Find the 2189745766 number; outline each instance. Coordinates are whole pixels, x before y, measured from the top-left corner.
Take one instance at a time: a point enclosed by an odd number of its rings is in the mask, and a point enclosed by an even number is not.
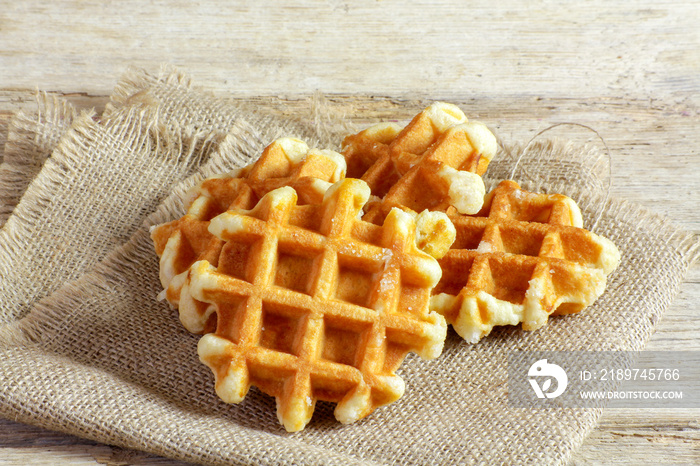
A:
[[[639,369],[625,369],[619,368],[617,369],[602,369],[599,380],[604,381],[633,381],[637,380],[652,381],[659,381],[663,380],[668,381],[676,381],[680,379],[680,370],[678,369],[649,368]]]

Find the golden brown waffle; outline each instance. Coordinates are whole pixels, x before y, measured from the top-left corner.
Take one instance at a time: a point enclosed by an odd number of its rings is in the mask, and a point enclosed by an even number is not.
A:
[[[471,214],[478,212],[482,205],[485,191],[481,177],[497,149],[496,139],[486,126],[477,122],[469,122],[461,110],[452,104],[436,102],[417,115],[404,129],[392,123],[379,124],[344,139],[342,152],[347,161],[348,177],[359,178],[367,182],[377,199],[368,205],[364,219],[378,224],[394,206],[419,212],[426,209],[434,211],[445,211],[450,206],[454,206],[460,213]]]
[[[266,148],[257,162],[242,169],[223,175],[204,180],[188,194],[188,213],[178,220],[154,227],[151,232],[156,251],[160,257],[160,277],[164,290],[164,297],[176,308],[182,306],[197,307],[202,314],[206,314],[208,305],[194,301],[181,302],[180,295],[187,270],[196,260],[205,259],[216,266],[223,242],[208,232],[209,220],[231,208],[250,209],[267,193],[282,186],[291,186],[297,191],[301,203],[320,203],[326,190],[345,175],[345,161],[340,154],[326,150],[310,150],[304,142],[293,138],[282,138],[275,141]],[[185,328],[199,334],[207,329],[183,319]]]
[[[505,182],[486,196],[480,179],[497,148],[495,139],[484,125],[465,127],[466,117],[454,105],[435,103],[415,117],[403,130],[396,124],[384,122],[344,139],[343,154],[347,159],[348,176],[358,177],[368,182],[375,197],[365,209],[364,221],[380,222],[392,207],[419,211],[427,209],[447,212],[457,231],[457,239],[440,262],[444,276],[434,291],[431,308],[444,314],[446,318],[466,340],[476,342],[495,326],[523,323],[523,328],[530,330],[542,327],[549,315],[577,312],[589,305],[603,292],[607,276],[619,262],[620,254],[611,242],[582,229],[581,213],[573,200],[565,196],[526,193],[515,182]]]
[[[328,190],[321,205],[298,205],[295,190],[287,186],[267,193],[253,210],[232,209],[212,219],[208,230],[225,243],[216,267],[204,259],[191,266],[183,292],[215,307],[217,330],[201,338],[198,348],[200,359],[214,371],[218,396],[228,403],[241,402],[252,384],[278,399],[278,418],[288,431],[299,431],[309,422],[317,399],[338,403],[334,415],[343,423],[353,422],[402,396],[405,384],[394,373],[410,350],[426,358],[435,358],[441,353],[446,333],[444,317],[429,310],[430,292],[442,275],[437,260],[417,248],[415,234],[418,222],[441,229],[427,234],[426,243],[444,243],[441,232],[449,222],[445,214],[429,213],[418,216],[394,208],[380,227],[358,219],[371,191],[362,180],[343,179]],[[191,319],[199,319],[202,327],[209,316],[195,314]]]
[[[474,216],[464,216],[451,211],[449,216],[457,231],[457,239],[447,254],[439,261],[443,274],[431,300],[431,309],[441,313],[463,338],[472,343],[489,334],[494,326],[523,324],[523,329],[532,330],[542,327],[550,315],[576,313],[593,303],[604,291],[607,277],[617,266],[620,260],[620,253],[612,242],[581,228],[581,212],[571,199],[563,195],[535,194],[524,191],[513,181],[504,181],[486,197],[483,209]]]
[[[380,124],[345,139],[342,156],[330,151],[310,151],[302,141],[282,138],[268,147],[258,162],[238,172],[203,181],[193,192],[186,217],[155,228],[152,234],[159,256],[165,297],[179,309],[181,321],[191,332],[206,333],[198,345],[199,358],[215,373],[217,394],[227,403],[241,402],[252,385],[277,399],[279,420],[289,432],[300,430],[310,421],[317,399],[338,403],[334,415],[343,423],[353,422],[402,396],[404,385],[395,372],[409,351],[431,359],[441,353],[448,321],[467,341],[476,342],[498,325],[522,325],[527,331],[543,326],[550,315],[578,312],[603,293],[607,276],[619,263],[620,254],[611,242],[582,229],[581,213],[575,203],[565,196],[527,193],[508,180],[486,196],[481,176],[496,151],[496,139],[483,124],[469,122],[455,105],[435,103],[419,114],[403,129],[393,124]]]

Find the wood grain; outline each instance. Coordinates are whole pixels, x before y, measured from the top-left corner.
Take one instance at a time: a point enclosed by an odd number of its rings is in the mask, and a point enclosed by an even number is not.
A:
[[[130,0],[119,2],[55,1],[16,1],[2,12],[0,42],[3,64],[3,88],[21,88],[30,83],[44,89],[74,90],[106,94],[126,66],[150,67],[164,60],[189,69],[198,81],[245,96],[266,95],[295,95],[314,91],[452,99],[467,96],[555,96],[585,100],[604,96],[698,103],[698,5],[679,1],[594,2],[555,2],[420,0],[407,5],[399,0],[245,1],[172,2]]]
[[[459,104],[470,117],[484,121],[507,141],[525,141],[553,123],[567,121],[589,125],[599,131],[609,145],[613,159],[613,194],[639,203],[700,235],[700,27],[700,3],[672,0],[625,2],[552,2],[426,0],[407,3],[394,0],[266,2],[254,1],[163,2],[130,0],[117,2],[6,0],[0,9],[0,148],[4,143],[9,115],[32,105],[34,88],[61,93],[80,108],[103,108],[114,84],[129,65],[155,70],[158,63],[169,62],[192,74],[196,82],[224,97],[255,100],[259,106],[287,115],[304,114],[309,96],[317,90],[328,95],[329,104],[359,124],[380,119],[408,118],[428,100],[443,99]],[[700,464],[700,410],[607,410],[571,464]],[[144,453],[105,445],[0,419],[0,464],[183,464]],[[647,350],[700,350],[700,266],[695,264],[650,341]]]

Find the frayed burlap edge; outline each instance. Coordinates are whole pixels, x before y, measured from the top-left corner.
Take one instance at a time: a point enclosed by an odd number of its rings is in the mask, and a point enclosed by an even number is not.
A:
[[[225,172],[231,169],[231,164],[241,167],[252,162],[252,159],[244,156],[248,148],[244,143],[241,147],[241,142],[237,135],[229,134],[216,143],[216,148],[207,162],[203,165],[199,171],[175,184],[171,192],[157,207],[153,213],[149,214],[139,227],[135,235],[140,231],[147,231],[151,226],[169,221],[184,215],[187,207],[184,203],[185,195],[189,189],[204,178]],[[41,334],[40,327],[47,322],[59,323],[61,318],[37,309],[46,309],[46,303],[52,301],[50,296],[39,301],[29,313],[20,319],[0,327],[0,344],[17,345],[24,345],[37,344],[41,342]],[[86,276],[93,275],[102,270],[110,271],[109,267],[104,268],[103,262],[107,262],[133,241],[129,241],[124,245],[108,253],[102,261],[96,263],[96,268],[91,272],[86,273]],[[82,278],[79,278],[62,286],[57,292],[71,289],[76,290]],[[191,139],[188,148],[196,147],[195,139]],[[45,199],[41,191],[35,194],[40,199]],[[53,187],[47,186],[49,193]]]
[[[164,67],[160,75],[154,77],[141,70],[129,70],[117,86],[113,101],[101,118],[97,118],[94,111],[84,112],[73,120],[72,125],[64,129],[64,137],[59,139],[60,131],[50,131],[55,135],[48,144],[37,145],[42,136],[33,137],[34,144],[27,142],[25,149],[42,152],[50,150],[50,146],[54,145],[54,154],[45,165],[39,165],[37,175],[29,184],[25,199],[0,232],[0,242],[4,243],[0,263],[0,269],[10,267],[13,258],[28,257],[25,244],[28,231],[38,222],[53,196],[60,195],[63,180],[76,174],[72,168],[80,165],[76,155],[81,152],[81,137],[90,138],[90,131],[107,126],[114,122],[123,129],[115,137],[122,138],[125,144],[132,145],[137,149],[150,144],[153,150],[175,154],[188,152],[190,159],[206,158],[205,154],[231,131],[236,134],[238,149],[241,153],[254,154],[275,138],[292,134],[320,144],[328,145],[337,133],[326,128],[321,137],[314,138],[313,126],[320,127],[319,115],[324,116],[322,98],[315,99],[316,118],[312,124],[301,120],[286,121],[274,116],[248,110],[202,91],[194,89],[190,79],[169,67]],[[21,305],[13,314],[21,315],[26,307],[55,289],[51,286],[47,289],[40,284],[30,286],[33,290],[26,299],[18,297],[22,287],[8,285],[17,299],[4,300],[3,307],[13,306],[21,301]],[[71,267],[71,275],[64,277],[57,275],[56,279],[74,279],[89,269],[91,261],[79,269]],[[119,242],[99,252],[94,259],[98,260]],[[185,100],[184,111],[173,104]],[[59,262],[66,262],[66,254],[62,254]],[[326,117],[323,123],[332,123],[332,118]],[[181,124],[179,117],[184,117],[186,124]],[[134,139],[134,135],[140,135],[141,140]],[[65,104],[55,104],[62,108]]]
[[[171,65],[161,65],[157,74],[152,74],[141,68],[129,68],[122,76],[116,86],[108,104],[105,108],[104,115],[108,116],[122,107],[140,104],[157,107],[166,125],[193,127],[203,132],[218,131],[226,132],[231,121],[237,117],[244,119],[249,123],[251,128],[265,128],[268,138],[263,142],[265,146],[278,137],[291,136],[302,139],[312,148],[339,150],[343,135],[352,133],[355,129],[342,113],[333,108],[331,101],[321,91],[307,97],[308,110],[299,114],[283,118],[260,110],[255,103],[235,95],[222,97],[195,85],[190,76]],[[175,103],[180,108],[173,108]],[[277,129],[271,132],[271,128]]]
[[[41,169],[45,160],[51,153],[64,133],[72,123],[77,115],[76,109],[67,101],[55,95],[43,92],[39,92],[35,95],[36,109],[28,112],[24,111],[19,112],[11,118],[8,128],[8,132],[3,161],[0,165],[0,227],[3,226],[28,186]]]
[[[123,108],[100,121],[96,121],[93,112],[84,112],[75,118],[72,125],[58,142],[51,156],[46,160],[38,174],[30,183],[13,213],[0,231],[0,243],[2,247],[0,254],[0,272],[3,276],[16,278],[21,281],[31,279],[23,274],[11,274],[17,261],[31,260],[31,252],[35,247],[29,239],[37,224],[43,224],[42,220],[55,215],[48,210],[51,203],[59,195],[66,182],[81,173],[80,168],[90,144],[98,144],[105,133],[132,149],[132,153],[150,154],[167,164],[180,167],[186,177],[201,163],[224,136],[219,133],[194,132],[189,129],[166,129],[159,120],[157,108],[140,105]],[[33,283],[25,289],[17,289],[6,281],[1,286],[4,294],[16,295],[16,299],[5,299],[1,306],[7,310],[12,308],[11,315],[21,316],[35,301],[51,293],[65,281],[77,278],[112,249],[127,240],[141,221],[124,219],[119,229],[104,234],[101,242],[110,247],[103,248],[93,245],[94,255],[81,261],[78,269],[71,262],[75,254],[64,252],[50,261],[46,256],[46,250],[41,252],[46,268],[56,267],[53,274],[41,274],[42,283],[46,281],[46,286]],[[72,242],[81,235],[81,226],[67,222],[65,226],[76,238],[67,239]],[[87,238],[82,235],[82,242],[96,243],[99,238]],[[55,238],[52,242],[59,251],[61,239]],[[145,206],[140,203],[132,208],[141,209]],[[157,198],[155,205],[163,199]]]
[[[162,64],[156,74],[152,74],[141,68],[130,67],[122,75],[116,85],[105,108],[104,115],[108,116],[121,107],[132,105],[136,101],[141,101],[150,105],[157,105],[157,102],[149,98],[145,98],[148,90],[155,86],[172,86],[186,91],[194,89],[194,83],[190,76],[173,66],[168,64]]]

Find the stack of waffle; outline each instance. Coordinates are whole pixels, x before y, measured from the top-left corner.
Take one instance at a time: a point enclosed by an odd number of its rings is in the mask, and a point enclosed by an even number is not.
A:
[[[521,324],[526,331],[544,326],[549,316],[578,312],[593,303],[604,291],[607,277],[621,260],[615,244],[582,228],[581,212],[573,200],[563,195],[525,192],[514,181],[504,181],[487,194],[481,177],[498,148],[495,138],[484,124],[469,121],[456,105],[436,103],[422,111],[404,129],[394,124],[379,124],[344,139],[342,153],[311,149],[302,141],[288,137],[273,142],[252,166],[201,182],[190,194],[186,216],[153,229],[152,236],[160,262],[162,297],[179,310],[180,320],[190,332],[204,334],[198,345],[199,358],[214,372],[216,392],[224,402],[240,403],[252,385],[277,399],[279,419],[287,431],[301,431],[310,420],[317,400],[336,402],[335,417],[348,424],[401,397],[405,384],[395,373],[409,351],[429,360],[440,356],[449,323],[462,338],[475,344],[496,326]]]

